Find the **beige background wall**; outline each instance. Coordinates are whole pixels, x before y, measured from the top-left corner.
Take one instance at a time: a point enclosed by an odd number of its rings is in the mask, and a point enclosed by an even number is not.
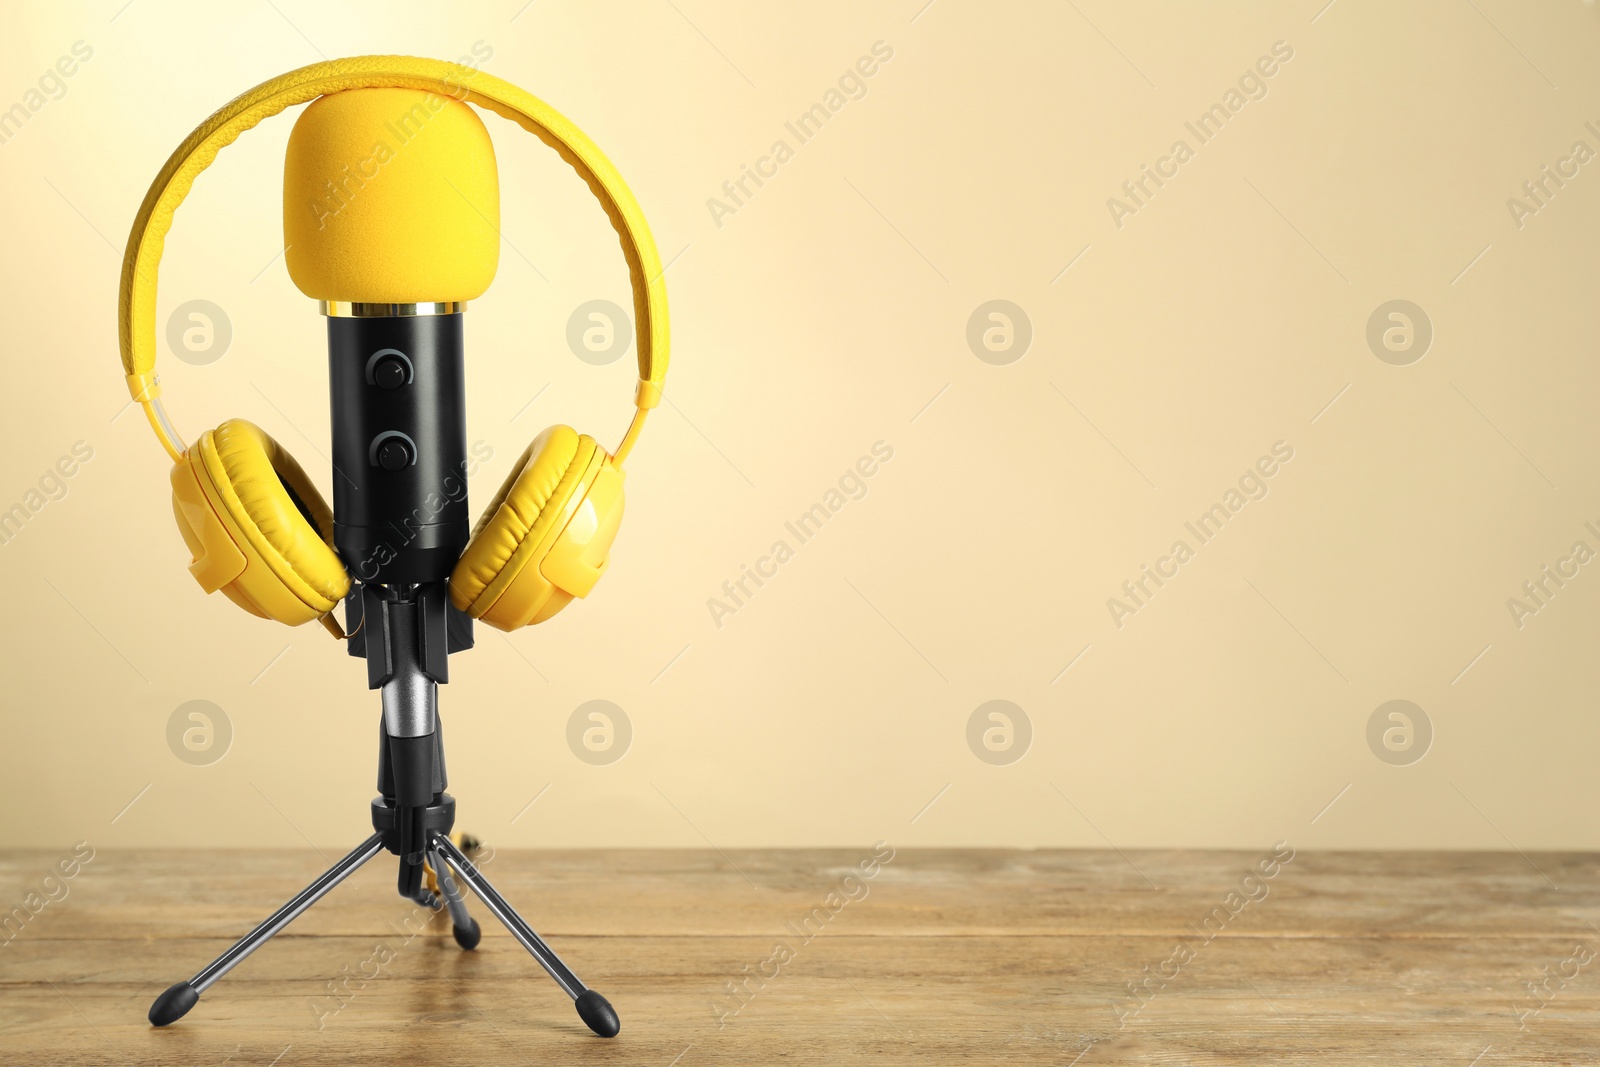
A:
[[[1519,628],[1506,602],[1580,541],[1599,552],[1594,277],[1600,162],[1586,165],[1520,226],[1506,202],[1582,142],[1600,152],[1600,12],[1583,2],[1112,4],[904,2],[751,5],[685,0],[609,3],[5,3],[0,107],[9,107],[80,40],[94,53],[0,150],[6,388],[0,505],[11,506],[81,440],[94,454],[1,550],[6,844],[344,846],[366,833],[378,698],[322,630],[266,624],[197,589],[168,509],[165,458],[125,399],[113,318],[122,243],[144,190],[172,148],[210,111],[263,79],[325,57],[389,51],[457,58],[487,47],[483,69],[533,90],[585,127],[631,180],[670,267],[675,357],[668,397],[630,465],[629,512],[609,575],[588,603],[511,638],[483,628],[442,695],[461,824],[503,845],[994,845],[1597,848],[1600,565],[1586,565]],[[591,367],[566,347],[567,317],[588,299],[626,301],[625,274],[603,215],[556,156],[491,115],[505,183],[503,268],[468,321],[471,437],[494,449],[471,486],[480,505],[539,428],[564,420],[614,443],[625,423],[632,359]],[[179,213],[162,291],[162,322],[185,300],[212,300],[231,320],[232,347],[209,366],[162,357],[169,409],[189,438],[230,415],[258,420],[328,485],[324,324],[282,268],[279,201],[286,115],[226,151]],[[880,440],[894,457],[740,609],[715,623],[707,603]],[[594,698],[625,708],[634,732],[624,759],[596,767],[568,750],[567,719]],[[1396,298],[1418,304],[1434,330],[1423,359],[1392,366],[1368,347],[1368,317]],[[992,766],[968,748],[968,717],[991,699],[1023,708],[1033,736],[1021,760]],[[1031,322],[1031,347],[1007,366],[980,361],[965,338],[975,308],[1011,300]],[[1367,740],[1373,710],[1399,698],[1420,706],[1434,735],[1420,762],[1385,763]],[[221,707],[234,736],[220,761],[184,763],[167,743],[173,710],[194,699]],[[796,146],[786,128],[880,40],[893,54],[811,142]],[[1293,454],[1208,544],[1185,530],[1280,441]],[[1207,144],[1185,130],[1276,45],[1293,53]],[[1183,539],[1194,555],[1119,628],[1106,602]],[[1194,155],[1119,226],[1106,202],[1182,138]],[[784,137],[796,152],[761,189],[719,221],[706,202]]]

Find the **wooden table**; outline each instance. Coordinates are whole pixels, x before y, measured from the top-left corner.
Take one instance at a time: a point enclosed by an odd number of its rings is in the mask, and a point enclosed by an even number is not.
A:
[[[764,1063],[1214,1064],[1265,1063],[1474,1065],[1596,1063],[1600,1058],[1600,855],[1497,853],[1300,853],[1265,877],[1256,868],[1267,853],[902,850],[865,880],[856,866],[873,852],[857,850],[507,852],[491,855],[484,870],[575,970],[616,1004],[624,1031],[611,1043],[590,1036],[555,985],[475,901],[485,937],[476,953],[459,950],[444,919],[420,913],[394,894],[393,858],[381,856],[208,992],[184,1021],[160,1031],[144,1022],[150,1000],[168,984],[189,976],[335,859],[307,851],[101,851],[0,949],[0,1063],[15,1064],[429,1065],[455,1063],[757,1064]],[[0,854],[0,898],[8,909],[39,889],[56,853]]]

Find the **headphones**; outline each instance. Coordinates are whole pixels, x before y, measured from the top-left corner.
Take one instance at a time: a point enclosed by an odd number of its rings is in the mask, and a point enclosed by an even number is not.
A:
[[[243,419],[228,419],[188,448],[164,412],[155,368],[157,279],[166,233],[197,176],[239,135],[286,108],[352,89],[395,88],[425,91],[487,108],[523,127],[557,152],[584,180],[619,234],[633,292],[639,372],[633,419],[614,454],[567,426],[553,426],[534,438],[481,516],[449,579],[453,606],[504,631],[543,621],[591,590],[604,570],[623,513],[622,468],[650,410],[659,404],[668,360],[668,313],[660,258],[639,205],[614,167],[588,137],[547,104],[514,85],[462,65],[420,57],[370,56],[314,64],[266,82],[235,99],[200,125],[170,157],[145,197],[130,235],[122,270],[118,312],[120,353],[128,387],[172,461],[173,512],[193,558],[189,570],[207,593],[219,590],[250,613],[296,626],[317,619],[338,638],[346,636],[331,614],[350,589],[351,577],[333,547],[333,513],[295,459],[266,433]]]

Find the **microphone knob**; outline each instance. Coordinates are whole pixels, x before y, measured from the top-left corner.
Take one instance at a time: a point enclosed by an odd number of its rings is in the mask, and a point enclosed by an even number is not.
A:
[[[403,358],[395,355],[385,355],[377,362],[373,370],[373,380],[377,385],[386,390],[396,389],[405,384],[409,376],[407,365]]]
[[[402,470],[412,463],[414,456],[411,448],[406,441],[398,437],[392,437],[378,447],[377,456],[378,464],[387,471],[396,472]]]

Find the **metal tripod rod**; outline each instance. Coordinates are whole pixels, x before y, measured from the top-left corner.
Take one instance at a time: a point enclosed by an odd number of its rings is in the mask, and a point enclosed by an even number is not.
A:
[[[471,924],[471,919],[466,909],[465,903],[449,867],[438,850],[434,848],[431,855],[435,875],[453,923],[456,927],[465,928]]]
[[[376,833],[347,855],[194,977],[189,983],[197,993],[203,992],[356,870],[382,850],[382,834]]]
[[[537,934],[498,893],[465,854],[444,834],[436,831],[429,844],[432,851],[443,855],[456,870],[461,878],[568,995],[575,1000],[587,992],[587,988]]]
[[[390,737],[405,738],[426,736],[435,733],[437,720],[437,682],[427,674],[422,661],[419,609],[413,593],[408,592],[408,598],[391,603],[386,610],[387,642],[394,658],[393,672],[380,689],[386,731]]]

